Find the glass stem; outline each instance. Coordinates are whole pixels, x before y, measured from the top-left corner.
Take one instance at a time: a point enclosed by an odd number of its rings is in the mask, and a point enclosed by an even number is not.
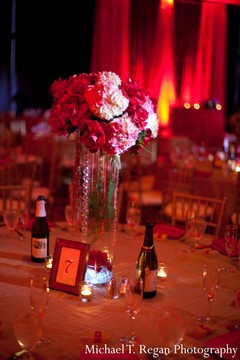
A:
[[[212,299],[208,298],[208,319],[210,320],[212,316]]]
[[[135,318],[134,316],[130,316],[129,318],[130,322],[130,336],[131,340],[134,340],[135,339],[134,328],[134,322]]]

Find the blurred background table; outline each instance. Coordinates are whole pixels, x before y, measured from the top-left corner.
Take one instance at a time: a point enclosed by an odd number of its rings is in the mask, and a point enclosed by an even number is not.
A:
[[[213,109],[207,109],[203,107],[197,110],[192,108],[188,109],[179,107],[172,109],[171,118],[171,127],[173,135],[180,135],[189,137],[191,139],[198,145],[204,144],[207,148],[218,148],[222,149],[223,141],[225,133],[225,127],[224,116],[223,112]]]

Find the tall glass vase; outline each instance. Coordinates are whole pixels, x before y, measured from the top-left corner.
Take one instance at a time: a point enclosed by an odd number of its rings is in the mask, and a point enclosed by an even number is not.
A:
[[[99,152],[92,153],[82,144],[80,134],[77,134],[76,141],[76,149],[73,180],[73,193],[74,221],[78,226],[80,233],[81,241],[91,243],[88,263],[85,278],[85,280],[95,284],[103,284],[108,282],[112,278],[113,248],[116,241],[117,215],[118,186],[120,166],[120,159],[119,155],[110,155]]]

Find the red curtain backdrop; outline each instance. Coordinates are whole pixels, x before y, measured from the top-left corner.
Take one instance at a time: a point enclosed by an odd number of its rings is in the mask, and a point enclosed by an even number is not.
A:
[[[174,37],[174,8],[173,3],[168,0],[162,0],[159,2],[158,19],[155,37],[154,50],[151,65],[151,69],[148,86],[151,90],[151,94],[158,99],[158,109],[157,111],[160,122],[163,126],[167,125],[169,120],[169,114],[170,106],[175,105],[176,97],[175,72],[174,65],[174,55],[173,51]]]
[[[200,26],[197,56],[197,61],[196,63],[194,97],[191,99],[199,103],[203,101],[215,98],[219,100],[222,105],[224,104],[225,93],[224,95],[226,66],[225,62],[226,50],[226,28],[227,22],[226,9],[225,5],[221,5],[209,3],[203,3],[202,5]]]
[[[158,18],[158,12],[159,0],[152,0],[149,2],[149,6],[146,6],[146,0],[136,0],[132,1],[131,12],[131,33],[130,48],[131,60],[130,67],[131,71],[130,74],[132,78],[138,81],[139,85],[151,91],[151,96],[158,96],[153,93],[153,89],[148,88],[149,82],[149,78],[151,70],[151,66],[153,55],[153,51],[156,40],[155,36],[157,35],[156,30],[156,25]]]
[[[176,100],[181,104],[187,100],[191,102],[196,101],[200,102],[211,99],[216,98],[224,105],[225,92],[226,54],[226,9],[224,4],[198,3],[175,3],[173,8],[170,0],[96,0],[95,26],[93,37],[92,60],[91,71],[113,71],[119,74],[124,81],[130,76],[149,91],[151,95],[158,98],[158,109],[161,125],[169,125],[169,110]]]
[[[96,3],[95,18],[91,65],[91,71],[95,72],[100,71],[112,71],[120,75],[122,79],[126,80],[130,75],[130,8],[131,0],[97,0]]]

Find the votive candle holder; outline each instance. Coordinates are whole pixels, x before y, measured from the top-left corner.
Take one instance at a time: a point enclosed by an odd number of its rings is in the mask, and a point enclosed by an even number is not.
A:
[[[160,281],[164,281],[166,280],[168,275],[167,272],[167,267],[164,263],[160,263],[158,267],[158,271],[157,273],[158,279],[162,280]]]
[[[92,284],[89,283],[85,281],[81,281],[79,285],[79,297],[82,302],[89,302],[91,300],[93,292]]]

